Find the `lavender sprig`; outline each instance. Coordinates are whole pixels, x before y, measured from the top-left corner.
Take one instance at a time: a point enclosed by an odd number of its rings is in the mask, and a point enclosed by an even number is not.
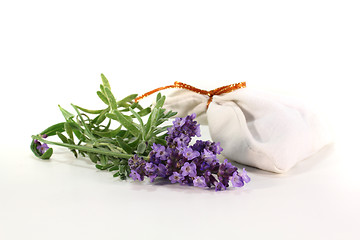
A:
[[[112,92],[109,82],[105,76],[101,74],[102,82],[100,89],[97,93],[98,97],[107,105],[104,109],[96,110],[91,110],[72,104],[76,114],[71,113],[60,106],[58,106],[66,121],[51,126],[39,134],[32,136],[31,149],[36,157],[43,159],[49,159],[53,153],[53,149],[48,147],[48,145],[55,145],[68,148],[72,151],[75,157],[79,155],[88,156],[98,169],[115,172],[113,176],[126,179],[131,173],[128,163],[128,159],[136,154],[148,160],[152,144],[162,144],[166,143],[165,138],[166,126],[162,126],[162,124],[177,113],[170,111],[166,113],[162,107],[166,97],[158,94],[155,106],[144,108],[134,101],[137,94],[130,95],[117,102]],[[48,136],[57,136],[62,142],[47,140]],[[116,129],[112,127],[114,122],[117,123]],[[144,116],[148,118],[147,122],[143,121]]]
[[[196,136],[200,138],[200,128],[198,123],[194,120],[196,116],[193,114],[183,118],[176,118],[172,126],[168,129],[166,138],[166,146],[153,143],[149,161],[136,155],[129,159],[128,163],[132,172],[131,176],[134,180],[143,181],[145,176],[149,177],[153,182],[156,177],[160,177],[168,179],[173,183],[178,183],[190,185],[203,188],[208,187],[215,187],[216,191],[226,190],[230,181],[234,187],[243,187],[244,183],[248,183],[250,179],[244,168],[240,174],[237,168],[226,159],[221,164],[217,157],[222,151],[220,144],[209,141],[197,140],[194,145],[190,145],[191,139]]]

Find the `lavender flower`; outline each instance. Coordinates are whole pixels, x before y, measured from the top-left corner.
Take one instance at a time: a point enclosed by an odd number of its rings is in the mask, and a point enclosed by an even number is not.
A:
[[[168,152],[166,150],[165,146],[159,145],[161,144],[156,144],[154,143],[152,147],[153,151],[156,153],[155,156],[156,157],[160,159],[161,160],[166,160],[167,156],[168,156]]]
[[[191,160],[201,155],[200,154],[200,153],[191,149],[192,148],[185,148],[183,152],[182,153],[182,154],[186,159]]]
[[[220,142],[214,143],[214,142],[210,144],[209,150],[211,151],[216,155],[222,154],[220,153],[224,150],[223,149],[222,147],[221,149]]]
[[[192,137],[196,136],[200,137],[200,125],[195,121],[194,120],[196,116],[195,113],[184,118],[176,118],[173,122],[173,126],[169,128],[168,129],[168,135],[166,139],[168,146],[174,146],[181,145],[183,144],[188,145],[191,140]]]
[[[232,185],[235,187],[240,187],[244,186],[244,182],[241,176],[239,176],[238,172],[234,172],[231,178]]]
[[[194,186],[199,187],[203,187],[203,188],[207,186],[207,184],[206,184],[204,176],[197,176],[193,181]]]
[[[222,182],[215,182],[215,191],[227,190],[226,189],[226,188],[223,184]]]
[[[202,154],[202,158],[208,163],[210,163],[215,160],[216,160],[216,156],[212,151],[205,149],[204,149]]]
[[[162,177],[166,177],[167,176],[166,172],[167,174],[167,170],[164,164],[159,164],[158,167],[158,173],[157,171],[158,176]]]
[[[196,165],[193,163],[189,164],[189,162],[185,162],[185,163],[181,168],[182,176],[183,176],[186,177],[184,176],[195,177],[196,175]]]
[[[150,162],[147,162],[145,165],[145,170],[147,173],[148,174],[152,174],[156,172],[157,168],[158,167],[154,164]]]
[[[35,143],[39,146],[37,146],[37,150],[42,154],[44,154],[49,148],[47,144],[45,143],[41,144],[40,141],[38,145],[38,143]]]
[[[182,175],[177,172],[173,172],[173,174],[169,177],[169,181],[170,179],[171,183],[175,183],[177,182],[181,183],[184,178]]]
[[[229,177],[236,171],[237,171],[237,168],[232,165],[226,158],[223,163],[220,165],[219,170],[219,174],[220,176]]]
[[[139,174],[139,173],[134,170],[131,170],[131,172],[129,176],[132,178],[133,178],[133,180],[143,181],[144,179],[144,177]]]
[[[173,127],[175,128],[179,128],[183,126],[185,124],[186,120],[185,118],[176,118],[173,122]]]
[[[139,179],[139,181],[142,181],[144,178],[146,169],[145,171],[145,168],[146,164],[145,160],[137,155],[135,155],[128,160],[128,164],[131,170],[130,178],[131,177],[134,179]],[[137,176],[140,175],[140,177]],[[134,175],[135,177],[135,178],[133,177]],[[135,174],[136,173],[138,174]]]
[[[175,138],[174,141],[175,143],[176,141],[177,146],[187,146],[190,142],[191,141],[190,137],[189,137],[186,135],[182,133],[181,132],[180,136]]]
[[[245,183],[251,182],[250,181],[251,179],[250,178],[247,174],[246,170],[245,169],[244,167],[243,170],[240,176],[241,176],[241,177]]]
[[[220,143],[216,143],[208,141],[197,140],[195,144],[189,145],[192,137],[196,136],[200,136],[200,127],[195,120],[195,113],[184,118],[176,118],[173,122],[173,126],[168,129],[168,134],[165,139],[168,146],[163,146],[159,144],[153,144],[152,149],[149,155],[149,161],[147,162],[142,158],[135,155],[128,161],[131,172],[130,176],[136,180],[142,181],[145,176],[149,177],[151,182],[157,177],[168,178],[172,183],[191,184],[198,187],[211,187],[215,186],[216,191],[226,190],[229,185],[230,179],[234,187],[241,187],[250,180],[245,170],[240,174],[235,167],[227,159],[221,164],[216,156],[224,150],[220,147]]]

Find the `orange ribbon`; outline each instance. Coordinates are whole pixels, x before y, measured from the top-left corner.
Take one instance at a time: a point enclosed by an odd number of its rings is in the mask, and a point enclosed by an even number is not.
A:
[[[237,84],[232,84],[217,88],[213,90],[209,91],[199,89],[194,87],[190,85],[175,81],[173,85],[157,88],[142,95],[136,98],[135,97],[135,102],[137,102],[142,99],[156,92],[167,89],[172,88],[176,88],[189,90],[197,93],[200,94],[209,96],[209,99],[207,103],[207,109],[212,100],[213,96],[231,92],[238,89],[247,87],[246,86],[246,82],[236,83]]]

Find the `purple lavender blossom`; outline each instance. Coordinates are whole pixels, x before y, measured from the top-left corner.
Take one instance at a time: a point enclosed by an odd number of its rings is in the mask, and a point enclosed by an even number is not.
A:
[[[231,178],[231,180],[233,187],[240,187],[244,186],[244,182],[241,176],[240,177],[237,171],[235,172],[234,172]]]
[[[250,178],[247,174],[246,170],[245,169],[244,167],[243,170],[241,174],[240,175],[244,182],[246,183],[250,182],[251,179]]]
[[[182,127],[185,123],[186,122],[186,118],[176,118],[173,122],[173,124],[174,128],[178,128]]]
[[[44,154],[49,148],[47,144],[45,143],[41,144],[40,142],[40,145],[37,146],[37,150],[42,154]]]
[[[210,165],[210,169],[211,171],[216,173],[217,172],[219,171],[220,164],[218,159],[216,159],[212,161]]]
[[[177,151],[181,154],[186,150],[187,146],[182,145],[178,145],[176,148]]]
[[[205,171],[210,168],[210,164],[209,164],[205,161],[203,161],[200,166],[200,171]]]
[[[145,165],[145,171],[146,175],[151,176],[149,175],[154,175],[156,172],[158,167],[154,164],[150,162],[147,162]]]
[[[219,182],[221,182],[225,187],[229,187],[229,185],[230,177],[228,176],[220,176],[222,175],[218,176]]]
[[[221,153],[222,149],[219,142],[215,143],[210,141],[197,140],[195,144],[189,145],[192,137],[196,136],[200,136],[200,125],[194,120],[197,115],[193,114],[183,118],[176,118],[173,122],[173,126],[168,129],[168,133],[165,139],[168,145],[164,146],[157,144],[153,144],[152,149],[149,155],[149,161],[147,162],[142,158],[135,155],[128,161],[131,172],[130,176],[135,180],[143,181],[145,175],[149,177],[151,182],[157,177],[168,178],[173,183],[177,183],[193,185],[199,187],[210,187],[215,186],[216,191],[226,190],[229,185],[230,179],[234,187],[240,187],[251,180],[245,170],[240,174],[237,168],[227,160],[222,163],[217,159],[217,155]]]
[[[188,147],[189,148],[185,148],[183,152],[182,153],[182,154],[186,159],[191,160],[201,155],[200,154],[200,153],[196,151],[192,150],[192,148]]]
[[[158,170],[157,173],[159,177],[165,177],[167,176],[166,172],[167,174],[167,170],[165,166],[165,165],[160,163],[158,166]]]
[[[216,155],[212,152],[210,150],[204,149],[202,153],[202,157],[206,162],[210,164],[212,162],[214,161],[212,160],[216,160]]]
[[[186,135],[182,133],[181,132],[180,136],[175,138],[174,141],[175,142],[177,143],[177,146],[187,146],[190,142],[191,141],[190,137],[189,137]]]
[[[204,176],[206,185],[210,188],[213,184],[214,186],[216,181],[217,183],[217,181],[210,171],[208,170],[206,170],[203,175]]]
[[[215,144],[214,142],[212,143],[211,144],[209,148],[209,150],[215,154],[216,155],[222,154],[220,153],[224,150],[223,149],[222,147],[221,149],[220,142],[216,142]]]
[[[226,188],[223,184],[222,182],[215,182],[215,191],[227,190],[226,189]]]
[[[168,156],[168,152],[166,150],[165,146],[159,144],[155,144],[155,142],[152,147],[152,148],[155,153],[155,157],[159,158],[161,160],[166,160],[166,159]]]
[[[175,183],[177,182],[181,183],[184,178],[182,175],[177,172],[173,172],[173,174],[169,177],[169,181],[170,179],[171,183]]]
[[[197,176],[193,181],[194,186],[199,187],[203,187],[201,188],[207,187],[207,184],[206,184],[204,176]]]
[[[188,145],[191,140],[192,137],[196,136],[200,136],[200,125],[195,121],[194,120],[196,116],[195,113],[184,118],[176,118],[173,122],[173,126],[169,128],[168,129],[168,136],[165,138],[169,147],[175,147],[182,144]]]
[[[182,176],[183,176],[186,177],[184,176],[195,177],[196,175],[196,165],[193,163],[190,164],[189,162],[185,162],[185,163],[181,168]]]
[[[131,170],[133,170],[140,175],[142,179],[141,181],[142,181],[145,174],[145,167],[146,163],[144,159],[143,158],[138,156],[139,155],[135,155],[128,160],[128,164]]]
[[[134,170],[131,170],[131,172],[129,176],[132,178],[133,178],[133,180],[143,181],[144,179],[144,177],[139,174],[139,173]]]
[[[155,178],[156,180],[157,175],[156,174],[154,175],[150,175],[149,178],[150,178],[150,182],[154,182]]]
[[[230,177],[236,170],[237,172],[237,168],[232,165],[226,158],[223,163],[220,165],[219,170],[219,175],[223,176]]]
[[[199,152],[203,152],[203,151],[210,143],[209,141],[197,140],[196,140],[195,144],[192,145],[194,146],[191,146],[193,150],[195,150]]]

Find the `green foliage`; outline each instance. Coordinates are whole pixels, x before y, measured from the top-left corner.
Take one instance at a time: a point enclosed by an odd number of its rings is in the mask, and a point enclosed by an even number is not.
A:
[[[150,107],[144,108],[138,103],[133,101],[138,94],[130,95],[120,100],[116,100],[110,86],[108,79],[101,73],[102,84],[97,94],[101,101],[106,105],[104,109],[92,110],[71,104],[75,111],[75,115],[59,105],[60,110],[66,121],[51,126],[39,134],[32,136],[33,140],[30,147],[35,156],[41,159],[50,159],[54,149],[50,148],[43,154],[38,151],[34,142],[35,139],[43,143],[65,147],[72,151],[75,157],[79,155],[86,156],[94,163],[96,168],[100,170],[107,170],[114,173],[113,176],[122,179],[126,179],[130,172],[127,160],[135,154],[144,157],[144,159],[149,159],[149,154],[153,143],[165,144],[165,138],[167,127],[162,124],[177,113],[170,111],[166,113],[163,105],[165,101],[165,97],[158,94],[156,102],[152,109]],[[43,134],[50,136],[57,136],[62,142],[50,141],[44,138]]]

